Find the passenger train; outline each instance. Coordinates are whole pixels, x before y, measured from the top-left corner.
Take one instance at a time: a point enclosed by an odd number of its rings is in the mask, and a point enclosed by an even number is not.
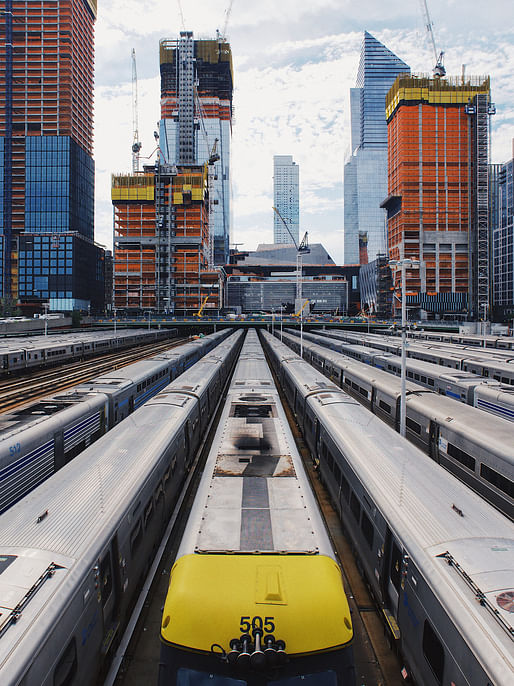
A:
[[[159,686],[353,686],[355,682],[352,644],[353,630],[342,577],[262,349],[255,331],[250,329],[238,361],[218,427],[173,568],[161,626]]]
[[[430,389],[439,394],[478,408],[514,422],[514,398],[513,387],[474,373],[457,369],[449,369],[436,364],[412,358],[406,358],[406,377],[413,382]],[[349,343],[332,337],[303,332],[303,338],[327,347],[359,361],[391,373],[397,376],[401,376],[401,359],[395,354],[360,345]],[[478,398],[488,397],[487,401],[478,402]],[[298,336],[297,330],[286,331]],[[481,391],[485,386],[487,390],[482,395]]]
[[[420,342],[409,342],[406,351],[407,357],[425,361],[456,369],[473,373],[506,384],[514,385],[514,356],[499,350],[458,349],[454,346],[444,345],[427,345]],[[392,353],[396,355],[401,355],[401,341],[376,335],[360,335],[339,331],[320,331],[321,335],[358,344]]]
[[[444,342],[468,346],[500,350],[514,350],[514,338],[512,335],[508,336],[491,334],[483,336],[475,334],[457,333],[417,330],[410,330],[407,334],[409,338],[431,342]]]
[[[62,334],[42,335],[0,339],[0,377],[12,373],[17,373],[33,369],[53,366],[62,362],[86,358],[90,356],[131,347],[139,344],[162,340],[177,335],[177,329],[147,330],[138,329],[136,330],[120,330],[115,333],[111,330],[107,331],[81,332]]]
[[[221,331],[111,372],[58,394],[39,400],[0,416],[0,512],[5,510],[72,459],[102,435],[117,424],[201,358],[229,335],[230,329]]]
[[[0,516],[0,683],[5,686],[90,686],[97,683],[123,631],[147,570],[152,561],[181,489],[183,478],[189,470],[240,348],[242,332],[236,332],[191,368],[22,500]]]
[[[426,453],[503,512],[509,518],[514,519],[514,446],[512,424],[501,419],[439,395],[407,380],[406,385],[406,437]],[[304,339],[303,354],[305,359],[380,418],[399,431],[401,384],[400,379],[381,370],[351,359]],[[300,340],[284,332],[282,340],[296,352],[300,352]]]
[[[514,593],[514,531],[511,522],[400,436],[268,333],[262,332],[266,347],[303,434],[357,554],[363,571],[384,616],[385,623],[405,662],[402,675],[419,686],[485,685],[503,686],[514,683],[514,625],[512,612]],[[322,583],[313,575],[309,588],[317,592]]]

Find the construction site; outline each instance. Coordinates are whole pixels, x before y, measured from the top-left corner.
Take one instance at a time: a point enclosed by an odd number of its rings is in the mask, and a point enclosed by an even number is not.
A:
[[[215,40],[194,40],[192,32],[182,31],[178,40],[162,40],[159,47],[161,74],[161,119],[155,136],[158,143],[156,163],[139,170],[139,143],[137,129],[137,109],[134,116],[133,174],[113,174],[111,194],[114,211],[114,308],[134,313],[148,311],[185,316],[221,309],[223,301],[221,266],[228,262],[230,206],[229,152],[231,129],[233,77],[230,45],[219,37]],[[137,85],[134,62],[133,77],[133,96],[137,106]]]

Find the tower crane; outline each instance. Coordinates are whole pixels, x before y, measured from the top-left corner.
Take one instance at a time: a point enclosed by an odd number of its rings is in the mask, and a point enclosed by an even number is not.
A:
[[[234,0],[230,0],[230,2],[226,12],[224,25],[221,33],[221,37],[226,40],[226,34],[229,20]]]
[[[137,83],[137,74],[135,49],[132,49],[132,103],[133,125],[132,161],[132,169],[133,173],[139,172],[139,153],[143,144],[139,141],[138,124],[138,106]]]
[[[434,78],[440,78],[446,76],[446,71],[443,62],[444,52],[442,51],[438,53],[437,51],[433,29],[433,23],[430,17],[427,2],[427,0],[420,0],[421,9],[422,11],[426,30],[429,35],[430,41],[434,52],[434,56],[436,61],[433,70]]]

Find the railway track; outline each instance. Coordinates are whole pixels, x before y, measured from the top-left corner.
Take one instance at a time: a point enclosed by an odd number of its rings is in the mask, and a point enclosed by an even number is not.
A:
[[[60,365],[51,369],[42,370],[24,378],[14,377],[0,381],[0,413],[6,412],[22,405],[33,399],[53,393],[62,391],[110,371],[123,367],[140,360],[151,357],[158,353],[178,346],[186,342],[188,338],[181,338],[173,341],[166,341],[140,346],[135,350],[126,350],[108,354],[100,358]]]
[[[273,374],[289,424],[331,537],[336,554],[340,561],[351,610],[355,634],[356,683],[363,686],[399,686],[404,683],[400,676],[401,664],[384,634],[383,625],[359,571],[350,546],[344,535],[339,518],[331,504],[329,495],[318,477],[313,465],[310,453],[304,442],[292,412],[274,374]],[[160,563],[156,561],[151,578],[147,579],[145,595],[139,602],[139,617],[134,620],[130,636],[118,651],[118,665],[112,669],[102,686],[135,686],[145,680],[156,683],[160,650],[159,638],[163,606],[168,588],[170,571],[173,566],[182,532],[194,502],[201,471],[211,446],[222,411],[230,378],[218,405],[218,409],[195,463],[196,472],[188,481],[184,489],[181,508],[174,514],[175,525],[171,531],[160,558]]]

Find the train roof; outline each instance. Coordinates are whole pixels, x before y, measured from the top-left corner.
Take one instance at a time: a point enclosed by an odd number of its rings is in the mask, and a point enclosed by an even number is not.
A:
[[[162,633],[164,640],[193,649],[209,651],[214,641],[228,650],[230,639],[240,634],[241,613],[275,622],[277,639],[287,636],[286,653],[295,654],[338,647],[351,640],[352,631],[344,592],[340,572],[270,372],[255,331],[251,330],[241,352],[186,529],[172,572],[170,587],[164,610]],[[206,615],[218,617],[215,623],[202,621]],[[305,579],[315,580],[305,594]]]
[[[314,394],[307,400],[325,420],[324,425],[354,471],[426,580],[437,590],[449,614],[474,646],[476,655],[484,654],[484,645],[491,645],[490,655],[501,655],[501,663],[491,659],[488,670],[498,683],[509,683],[513,669],[513,625],[509,601],[514,595],[514,528],[511,522],[369,411],[340,392],[333,394],[332,401],[322,405]],[[288,365],[301,385],[311,386],[324,380],[321,374],[305,362],[301,365]]]

